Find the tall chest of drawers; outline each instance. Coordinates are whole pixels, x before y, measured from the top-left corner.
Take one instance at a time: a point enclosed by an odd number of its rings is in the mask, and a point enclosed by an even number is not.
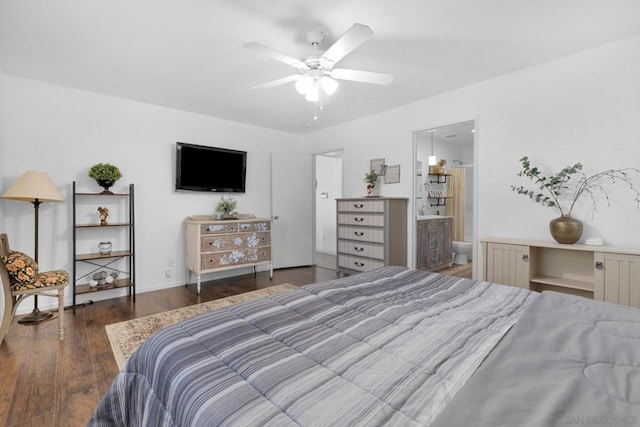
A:
[[[351,198],[337,199],[337,274],[344,273],[350,274],[361,272],[370,271],[380,267],[392,265],[399,266],[407,266],[407,207],[408,199],[404,198]]]
[[[273,276],[273,269],[271,255],[271,220],[261,218],[253,218],[226,220],[218,220],[214,217],[208,216],[191,216],[184,221],[186,238],[185,254],[186,282],[189,283],[189,272],[194,272],[197,277],[197,293],[201,291],[201,274],[245,267],[253,267],[254,273],[257,265],[266,264],[270,266],[270,275]]]

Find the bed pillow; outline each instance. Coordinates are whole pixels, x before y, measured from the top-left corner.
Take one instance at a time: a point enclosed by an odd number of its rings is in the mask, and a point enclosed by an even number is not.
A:
[[[32,283],[35,277],[38,273],[38,265],[30,256],[18,251],[10,251],[8,254],[1,257],[2,261],[5,265],[12,285],[18,284],[25,285]]]

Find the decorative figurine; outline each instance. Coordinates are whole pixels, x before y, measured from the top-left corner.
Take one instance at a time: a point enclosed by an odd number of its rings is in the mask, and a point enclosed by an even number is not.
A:
[[[107,219],[109,212],[108,208],[104,207],[98,207],[97,210],[99,211],[100,215],[100,225],[108,225]]]

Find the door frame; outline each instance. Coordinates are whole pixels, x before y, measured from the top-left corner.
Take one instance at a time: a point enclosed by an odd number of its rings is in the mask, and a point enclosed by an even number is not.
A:
[[[312,227],[313,239],[312,243],[313,247],[313,264],[316,265],[316,251],[317,243],[316,238],[317,220],[316,213],[317,205],[315,196],[317,184],[316,157],[328,154],[328,153],[341,152],[342,163],[340,172],[341,174],[341,192],[340,197],[342,197],[345,191],[345,180],[344,180],[346,169],[346,148],[342,147],[334,149],[325,150],[318,152],[312,152],[312,178],[313,182],[312,189]]]
[[[480,165],[479,146],[480,124],[480,117],[476,116],[475,118],[463,119],[436,124],[432,124],[412,131],[413,153],[412,157],[413,161],[412,169],[413,173],[412,194],[410,200],[412,208],[410,232],[409,240],[412,248],[412,259],[409,264],[415,267],[416,255],[416,243],[417,224],[416,217],[417,213],[416,198],[416,181],[415,177],[417,173],[417,133],[448,127],[470,122],[474,122],[473,153],[473,210],[472,223],[473,227],[472,240],[472,254],[473,258],[472,271],[472,277],[475,279],[481,277],[483,261],[482,252],[480,252],[478,223],[479,213],[479,176]]]

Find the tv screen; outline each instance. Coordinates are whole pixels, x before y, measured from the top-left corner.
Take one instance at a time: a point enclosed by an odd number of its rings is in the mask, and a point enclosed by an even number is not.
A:
[[[184,190],[210,192],[226,192],[245,193],[246,165],[247,152],[235,150],[177,142],[176,147],[176,190]]]

